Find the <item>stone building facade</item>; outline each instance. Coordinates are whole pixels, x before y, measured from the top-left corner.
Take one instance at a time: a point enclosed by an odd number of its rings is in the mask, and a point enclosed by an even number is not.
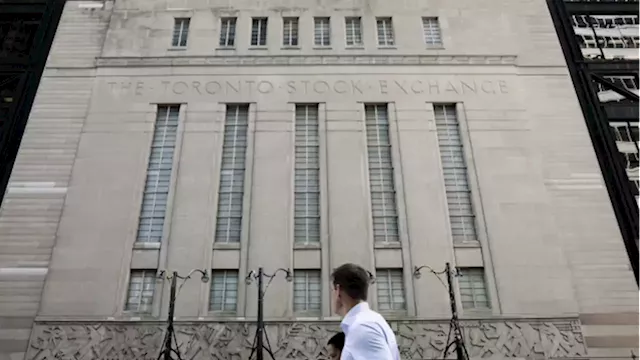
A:
[[[248,359],[255,330],[257,289],[243,280],[260,266],[270,273],[282,267],[292,270],[293,282],[276,276],[266,292],[265,315],[270,343],[278,359],[323,359],[326,339],[339,328],[330,300],[330,270],[345,262],[357,262],[372,272],[371,305],[386,315],[396,332],[404,359],[433,359],[445,357],[449,312],[448,294],[438,278],[424,268],[419,278],[413,270],[424,265],[440,271],[450,261],[459,271],[455,284],[469,355],[479,358],[564,359],[628,358],[638,347],[638,291],[545,2],[526,0],[405,0],[400,3],[378,0],[235,0],[167,0],[67,1],[0,212],[0,359],[48,359],[119,360],[156,358],[162,341],[170,284],[156,275],[205,268],[211,281],[188,280],[178,289],[176,331],[183,359]]]

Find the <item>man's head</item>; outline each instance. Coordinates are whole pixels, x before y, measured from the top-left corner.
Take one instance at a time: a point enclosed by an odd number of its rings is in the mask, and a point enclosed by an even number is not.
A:
[[[367,301],[367,296],[370,278],[369,273],[362,267],[351,263],[347,263],[334,270],[332,274],[333,290],[334,303],[335,311],[342,316],[345,316],[348,311],[354,306],[363,301]]]
[[[344,346],[345,339],[345,335],[343,332],[339,332],[332,337],[328,342],[329,354],[329,360],[340,360],[342,350]]]

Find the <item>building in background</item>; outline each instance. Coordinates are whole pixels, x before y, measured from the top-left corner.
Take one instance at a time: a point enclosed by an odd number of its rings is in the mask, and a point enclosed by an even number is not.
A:
[[[25,1],[0,1],[0,203],[5,192],[12,168],[45,64],[63,7],[64,1],[44,0]]]
[[[548,2],[573,81],[612,203],[637,281],[638,277],[638,190],[640,186],[639,170],[638,83],[639,12],[640,8],[638,1],[549,1]]]
[[[581,358],[629,358],[638,348],[637,286],[600,168],[546,3],[526,0],[390,1],[183,0],[179,1],[122,0],[118,1],[67,1],[0,212],[1,334],[0,359],[155,359],[161,347],[170,286],[158,273],[205,269],[210,282],[188,281],[179,289],[176,311],[176,333],[183,359],[248,359],[255,329],[257,288],[244,282],[252,270],[292,269],[293,282],[277,277],[269,284],[265,306],[266,330],[277,358],[313,359],[326,358],[325,342],[339,327],[330,305],[330,270],[347,261],[361,264],[374,275],[369,303],[391,321],[405,359],[437,359],[445,352],[450,314],[447,291],[434,275],[414,276],[414,268],[426,266],[439,270],[451,261],[461,273],[455,281],[468,352],[472,357],[572,359]]]

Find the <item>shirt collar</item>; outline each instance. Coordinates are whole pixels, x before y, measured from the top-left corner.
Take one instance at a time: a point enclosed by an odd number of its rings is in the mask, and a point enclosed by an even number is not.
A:
[[[349,327],[355,322],[357,315],[361,313],[369,310],[369,306],[367,302],[360,302],[360,303],[351,308],[345,316],[342,321],[340,326],[341,326],[343,332],[347,335]]]

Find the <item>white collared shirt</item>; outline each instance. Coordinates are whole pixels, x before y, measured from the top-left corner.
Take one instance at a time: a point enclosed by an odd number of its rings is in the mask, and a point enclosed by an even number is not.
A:
[[[366,302],[362,302],[351,309],[346,315],[341,323],[341,327],[346,336],[343,351],[342,349],[341,360],[400,360],[400,356],[395,336],[389,325],[383,317],[376,312],[371,310]]]

